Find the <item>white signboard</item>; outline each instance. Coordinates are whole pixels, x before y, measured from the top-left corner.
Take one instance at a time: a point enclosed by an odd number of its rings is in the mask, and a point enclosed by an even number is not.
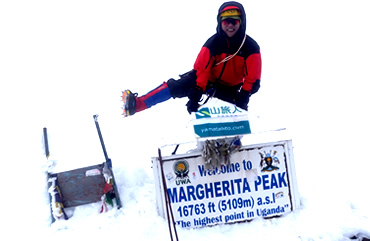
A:
[[[222,165],[218,167],[207,169],[200,153],[170,156],[162,158],[163,169],[167,190],[163,188],[161,177],[161,165],[159,158],[155,158],[153,162],[156,179],[157,199],[157,204],[160,214],[165,217],[165,207],[164,190],[168,195],[176,225],[187,228],[193,228],[219,224],[250,220],[257,217],[273,217],[291,212],[299,205],[291,141],[280,141],[272,143],[244,146],[236,153],[232,154],[230,165]]]
[[[249,134],[251,133],[249,121],[248,116],[248,112],[238,107],[233,104],[220,100],[216,98],[213,98],[205,104],[199,108],[198,112],[195,113],[192,122],[194,129],[195,134],[197,138],[204,138],[226,136],[232,136],[245,134]]]

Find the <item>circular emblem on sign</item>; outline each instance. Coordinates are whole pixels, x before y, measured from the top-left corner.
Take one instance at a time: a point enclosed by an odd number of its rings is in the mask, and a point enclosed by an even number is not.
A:
[[[179,160],[181,161],[176,161],[173,166],[173,168],[174,172],[178,178],[183,178],[188,177],[189,169],[189,165],[187,161],[185,160]]]

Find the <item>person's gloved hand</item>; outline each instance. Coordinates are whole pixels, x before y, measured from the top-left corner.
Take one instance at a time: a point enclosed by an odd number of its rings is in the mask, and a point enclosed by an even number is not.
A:
[[[203,91],[200,87],[196,86],[193,88],[191,88],[188,94],[189,101],[188,101],[186,105],[189,113],[190,114],[193,112],[197,112],[199,105],[198,101],[199,102],[202,96],[203,92]]]
[[[241,89],[239,93],[237,95],[235,99],[235,102],[236,106],[237,106],[247,111],[248,111],[248,106],[250,94],[249,92],[242,89]]]

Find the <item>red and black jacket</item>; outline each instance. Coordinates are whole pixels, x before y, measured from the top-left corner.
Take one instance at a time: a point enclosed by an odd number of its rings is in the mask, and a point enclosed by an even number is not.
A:
[[[244,44],[235,56],[226,62],[220,63],[226,57],[235,54],[241,45],[245,35],[246,23],[246,19],[244,9],[242,5],[236,2],[226,2],[220,7],[217,19],[218,20],[217,33],[208,39],[201,49],[194,64],[194,70],[196,70],[197,80],[196,78],[197,86],[205,90],[209,81],[228,86],[234,86],[241,85],[243,90],[251,92],[254,83],[259,82],[261,77],[261,57],[259,45],[251,37],[247,35]],[[239,8],[241,12],[241,24],[237,33],[231,38],[227,37],[221,28],[221,24],[219,16],[223,9],[229,6],[235,6]]]

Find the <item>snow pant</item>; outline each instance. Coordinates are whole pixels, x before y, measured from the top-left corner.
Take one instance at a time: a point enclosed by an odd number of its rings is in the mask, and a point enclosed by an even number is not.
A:
[[[164,82],[160,85],[146,94],[137,98],[136,101],[136,112],[142,111],[155,105],[162,102],[166,101],[171,98],[180,98],[188,96],[188,94],[191,88],[195,87],[196,83],[196,72],[193,70],[181,75],[180,74],[180,79],[176,80],[171,78],[166,82]]]
[[[176,80],[171,78],[154,89],[146,94],[137,98],[136,101],[136,112],[142,111],[155,105],[162,102],[166,101],[171,98],[180,98],[187,97],[190,90],[196,86],[196,78],[197,78],[195,70],[192,70],[182,75],[180,75],[180,79]],[[206,93],[214,96],[215,97],[231,103],[235,104],[235,98],[241,87],[241,84],[236,86],[227,86],[217,83],[209,82],[206,88]]]

